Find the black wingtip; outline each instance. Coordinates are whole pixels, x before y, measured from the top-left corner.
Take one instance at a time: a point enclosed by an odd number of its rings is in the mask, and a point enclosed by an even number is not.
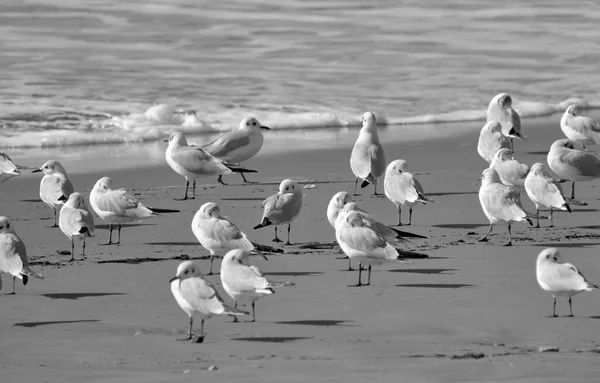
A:
[[[58,201],[64,202],[68,201],[68,198],[66,196],[62,195],[60,195],[62,196],[58,198]]]
[[[254,227],[253,229],[258,229],[263,227],[268,226],[272,224],[267,218],[263,218],[262,222]]]
[[[89,229],[87,227],[83,227],[79,230],[79,234],[84,234],[89,233]]]
[[[529,226],[534,226],[533,223],[533,222],[530,218],[526,218],[527,222],[531,225]]]
[[[257,171],[255,170],[249,169],[242,167],[239,165],[226,162],[223,164],[233,172],[238,173],[257,173]]]
[[[565,203],[565,206],[568,212],[571,213],[572,213],[572,209],[571,209],[570,205]]]
[[[153,208],[149,207],[150,210],[154,213],[179,213],[180,211],[181,210],[171,209],[167,209]]]
[[[29,278],[27,275],[22,275],[22,279],[23,285],[27,285]]]
[[[360,187],[363,188],[364,188],[370,184],[370,182],[366,180],[363,180],[363,181]]]
[[[398,230],[393,228],[390,228],[393,230],[399,235],[402,237],[413,238],[421,238],[425,239],[428,238],[428,237],[416,234]]]

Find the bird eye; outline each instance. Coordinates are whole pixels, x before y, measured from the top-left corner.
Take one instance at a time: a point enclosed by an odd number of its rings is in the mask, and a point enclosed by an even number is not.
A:
[[[7,226],[7,230],[10,226],[11,225],[7,223],[6,228]]]
[[[3,226],[0,226],[0,229],[3,229]]]
[[[253,122],[252,125],[255,126],[256,124],[256,122]]]
[[[188,270],[187,269],[184,273],[184,274],[188,274]]]
[[[195,272],[193,268],[191,271],[191,273],[194,273]]]

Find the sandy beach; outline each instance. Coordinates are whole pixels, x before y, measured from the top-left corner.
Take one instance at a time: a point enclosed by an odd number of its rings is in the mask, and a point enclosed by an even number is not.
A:
[[[487,164],[475,151],[480,123],[468,123],[469,129],[462,124],[439,124],[426,140],[403,140],[401,130],[384,129],[380,132],[388,161],[404,158],[435,203],[414,207],[413,225],[402,229],[429,237],[405,248],[429,255],[414,261],[415,265],[375,266],[370,287],[352,288],[358,273],[346,271],[347,262],[337,249],[312,249],[301,246],[313,242],[331,242],[335,237],[324,213],[331,196],[340,190],[352,191],[354,179],[347,161],[358,130],[349,130],[333,149],[321,146],[282,153],[286,149],[273,150],[272,145],[290,145],[294,142],[264,140],[271,148],[245,164],[260,171],[248,177],[261,183],[240,186],[241,176],[225,176],[228,186],[216,185],[216,176],[199,181],[196,200],[173,201],[183,195],[185,181],[154,154],[149,166],[84,173],[87,158],[55,157],[67,168],[77,168],[70,177],[75,189],[87,195],[97,178],[111,176],[115,188],[124,187],[149,206],[182,210],[124,227],[120,246],[99,246],[107,240],[107,223],[96,217],[97,233],[86,248],[87,260],[80,260],[80,243],[76,245],[76,261],[70,264],[68,255],[57,255],[57,250],[69,250],[69,242],[58,228],[50,228],[52,211],[38,199],[39,175],[17,177],[0,185],[1,214],[12,218],[26,245],[32,267],[47,279],[30,281],[25,287],[18,281],[15,295],[8,295],[12,282],[5,273],[0,298],[0,374],[2,382],[184,382],[211,381],[228,382],[383,381],[430,382],[500,381],[533,382],[596,381],[600,310],[595,292],[578,295],[573,299],[574,318],[561,317],[569,312],[566,299],[558,299],[559,318],[552,318],[552,295],[541,290],[535,279],[535,260],[544,247],[559,247],[566,261],[575,264],[591,281],[600,282],[597,249],[600,244],[597,182],[577,183],[577,198],[590,205],[555,214],[555,228],[530,228],[526,223],[513,224],[513,247],[501,247],[507,238],[505,225],[496,227],[487,245],[476,242],[489,226],[478,202],[476,181]],[[205,322],[206,340],[201,344],[175,341],[187,328],[187,316],[173,299],[168,283],[181,260],[203,258],[209,253],[198,244],[189,226],[194,214],[203,203],[212,201],[255,242],[272,246],[273,229],[251,230],[261,220],[263,199],[276,192],[281,179],[298,179],[305,188],[302,214],[292,223],[291,246],[283,246],[283,253],[267,254],[269,260],[251,259],[271,279],[296,283],[257,302],[257,323],[233,323],[225,316]],[[525,163],[545,162],[550,143],[562,137],[556,116],[522,121],[528,141],[515,141],[515,157]],[[397,223],[396,207],[384,197],[374,197],[370,186],[356,199],[360,206],[387,224]],[[205,277],[227,298],[220,285],[219,275]],[[523,206],[534,211],[533,203],[523,194]],[[539,347],[556,347],[558,352],[539,352]],[[20,163],[38,167],[37,159]],[[280,227],[280,238],[287,236]]]

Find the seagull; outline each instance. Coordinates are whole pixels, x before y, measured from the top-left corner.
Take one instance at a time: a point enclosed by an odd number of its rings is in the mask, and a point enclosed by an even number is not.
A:
[[[511,96],[505,93],[499,93],[489,103],[487,111],[487,121],[497,121],[501,123],[502,127],[502,133],[511,139],[511,150],[514,151],[513,144],[513,138],[527,139],[521,132],[521,127],[520,116],[512,107],[512,100]]]
[[[262,130],[270,130],[270,128],[261,124],[258,120],[252,117],[246,117],[240,123],[238,129],[233,130],[220,136],[214,141],[203,147],[208,153],[229,163],[239,164],[255,156],[261,149],[264,141]],[[218,182],[225,185],[221,173],[218,177]],[[244,177],[244,172],[240,172],[245,183],[251,183]]]
[[[600,144],[600,123],[588,117],[582,116],[580,107],[574,104],[573,104],[568,106],[561,119],[560,125],[563,132],[568,139],[574,142],[581,144],[585,149],[585,145],[595,145]]]
[[[556,310],[556,296],[563,296],[568,297],[570,312],[570,317],[573,317],[572,304],[572,296],[584,291],[592,291],[600,288],[600,287],[588,281],[576,267],[569,263],[564,262],[560,253],[556,248],[547,248],[541,252],[538,256],[536,264],[536,275],[538,283],[543,290],[553,293],[553,317],[557,317]]]
[[[0,216],[0,276],[2,272],[13,275],[12,292],[9,294],[15,294],[15,282],[16,278],[22,279],[24,285],[26,285],[29,277],[44,279],[44,277],[29,268],[25,244],[16,233],[15,228],[10,219],[4,216]],[[2,287],[2,282],[0,277],[0,290]]]
[[[490,223],[489,231],[478,242],[488,242],[487,237],[491,232],[495,223],[503,222],[508,224],[509,241],[503,246],[512,246],[511,229],[512,222],[518,222],[526,220],[533,226],[531,218],[546,218],[538,215],[526,212],[523,208],[521,204],[519,193],[512,188],[501,183],[498,173],[493,169],[484,169],[482,176],[482,184],[479,191],[479,198],[483,212],[487,217]]]
[[[249,173],[257,171],[246,169],[236,164],[231,164],[213,156],[204,149],[194,146],[189,146],[186,139],[182,132],[176,132],[171,134],[168,140],[169,144],[165,152],[166,161],[173,170],[186,178],[186,186],[184,200],[188,199],[187,193],[189,188],[189,183],[190,179],[195,180],[202,177],[213,175],[225,175],[234,172],[244,172]],[[194,195],[190,198],[194,199]],[[193,194],[196,194],[194,189]]]
[[[3,182],[14,177],[22,175],[21,174],[20,170],[31,170],[32,168],[24,166],[14,164],[10,157],[4,153],[0,153],[0,182]]]
[[[252,307],[252,322],[255,322],[255,301],[261,297],[267,295],[271,295],[275,293],[274,288],[295,285],[290,282],[271,282],[267,280],[259,269],[249,263],[249,253],[241,249],[232,249],[225,255],[221,264],[220,276],[223,288],[234,301],[234,308],[237,308],[237,304],[238,300],[250,300]],[[234,322],[237,322],[237,317],[234,316]]]
[[[156,216],[156,213],[166,213],[179,212],[179,210],[163,209],[150,208],[144,205],[134,197],[128,194],[125,189],[112,189],[112,179],[108,177],[103,177],[96,182],[90,194],[90,203],[92,208],[101,219],[109,221],[109,240],[106,245],[113,244],[112,237],[113,223],[118,223],[118,236],[117,240],[114,244],[120,244],[121,228],[122,223],[126,223],[140,220]]]
[[[215,203],[209,202],[202,205],[193,218],[191,226],[193,232],[197,239],[203,247],[210,251],[210,269],[208,275],[213,275],[212,271],[213,259],[215,255],[222,256],[229,251],[233,249],[253,250],[254,246],[247,238],[245,234],[233,223],[220,215],[220,207]]]
[[[54,223],[52,227],[57,227],[57,214],[56,209],[67,201],[69,197],[74,191],[74,187],[67,177],[67,172],[60,162],[53,160],[45,162],[39,169],[32,170],[33,173],[39,172],[43,172],[44,176],[40,183],[39,193],[41,200],[53,209],[54,219]]]
[[[359,179],[363,180],[360,188],[364,188],[369,184],[374,184],[374,195],[377,195],[377,180],[384,172],[387,165],[383,148],[379,140],[375,115],[371,112],[365,112],[362,117],[362,127],[351,154],[350,161],[351,169],[356,177],[353,194],[356,196],[356,187]]]
[[[530,168],[526,165],[521,163],[514,159],[511,149],[501,148],[494,156],[489,168],[491,169],[495,169],[500,177],[502,183],[513,188],[519,192],[524,191],[524,183]]]
[[[550,209],[550,218],[551,222],[550,227],[554,227],[553,222],[553,208],[566,210],[571,213],[570,205],[566,201],[564,197],[561,185],[550,174],[546,166],[541,163],[537,163],[532,166],[531,170],[527,176],[524,184],[527,194],[536,207],[536,214],[539,214],[539,207],[543,206]],[[536,228],[540,228],[539,221],[537,218]]]
[[[502,125],[497,121],[491,121],[486,123],[481,130],[478,142],[477,150],[480,156],[489,163],[491,163],[496,153],[502,148],[511,149],[510,139],[502,133]]]
[[[562,179],[566,179],[572,181],[571,195],[571,199],[575,199],[575,181],[591,181],[600,178],[600,161],[597,157],[590,153],[580,150],[574,148],[574,142],[567,139],[559,139],[553,143],[547,156],[547,161],[550,169],[558,175]]]
[[[335,223],[337,218],[339,214],[347,203],[352,202],[352,197],[348,192],[342,191],[335,194],[330,201],[328,205],[327,212],[327,217],[330,224],[335,230]],[[348,256],[348,271],[352,271],[354,270],[351,265],[351,260]],[[337,239],[334,238],[334,244],[337,243]]]
[[[76,192],[71,194],[68,200],[63,206],[60,212],[59,222],[59,226],[62,232],[69,238],[71,245],[71,257],[70,261],[74,261],[74,238],[81,239],[83,243],[82,248],[82,259],[85,258],[86,237],[93,237],[95,232],[94,219],[81,193]]]
[[[200,315],[201,319],[201,325],[200,334],[194,338],[194,342],[202,343],[204,339],[204,321],[216,315],[250,315],[247,312],[225,305],[223,300],[212,285],[202,278],[199,262],[195,261],[184,261],[178,266],[176,276],[170,280],[171,289],[172,293],[180,307],[189,317],[189,328],[187,337],[181,340],[192,340],[193,315],[196,313]]]
[[[398,226],[402,226],[401,217],[401,206],[405,205],[409,206],[409,216],[408,225],[411,225],[412,217],[412,211],[414,204],[421,203],[433,202],[433,200],[426,196],[420,183],[411,173],[406,171],[407,161],[399,159],[391,162],[386,169],[384,181],[384,191],[387,198],[396,205],[398,212]]]
[[[282,242],[277,235],[277,226],[281,225],[288,224],[288,236],[286,245],[291,245],[290,238],[291,223],[299,214],[301,210],[303,197],[302,191],[296,181],[289,179],[285,179],[280,183],[279,192],[269,197],[263,201],[264,210],[262,219],[260,224],[256,225],[253,229],[258,229],[264,227],[274,225],[275,237],[272,242]]]

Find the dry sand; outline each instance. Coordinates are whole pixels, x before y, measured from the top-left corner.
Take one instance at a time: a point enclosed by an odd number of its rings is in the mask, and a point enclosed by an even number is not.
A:
[[[97,218],[97,238],[89,241],[86,261],[79,260],[80,245],[76,247],[77,262],[68,263],[69,256],[55,254],[70,247],[61,230],[50,228],[51,210],[37,199],[38,176],[29,175],[2,183],[0,193],[2,214],[13,218],[35,269],[43,273],[46,280],[31,280],[26,288],[18,281],[16,295],[6,295],[12,285],[6,274],[0,302],[0,382],[218,382],[393,381],[509,381],[542,382],[596,381],[600,317],[597,293],[585,293],[574,297],[574,318],[550,318],[553,297],[539,288],[535,279],[535,259],[543,247],[560,247],[566,260],[578,266],[593,281],[600,282],[596,250],[600,242],[596,182],[578,183],[577,194],[590,206],[555,215],[555,228],[530,229],[526,224],[514,224],[513,248],[499,246],[506,241],[506,227],[497,227],[488,245],[475,242],[487,230],[487,221],[478,203],[476,181],[486,164],[476,153],[477,127],[468,135],[423,142],[383,142],[388,160],[405,158],[435,202],[414,208],[413,225],[402,229],[429,236],[406,248],[428,254],[430,258],[414,260],[415,266],[374,266],[371,287],[347,288],[356,281],[357,273],[344,271],[347,263],[335,249],[304,249],[299,246],[309,242],[331,242],[334,236],[325,216],[326,205],[335,191],[352,190],[354,180],[348,165],[351,140],[345,140],[338,149],[294,152],[287,155],[264,155],[246,163],[261,172],[249,177],[262,183],[239,186],[240,176],[224,177],[231,186],[216,186],[216,176],[200,181],[196,200],[172,201],[183,194],[184,180],[164,164],[148,168],[71,175],[76,190],[88,192],[98,178],[109,174],[117,187],[125,187],[150,206],[181,209],[181,214],[168,214],[123,228],[121,246],[98,246],[106,241],[107,225]],[[187,327],[187,317],[172,298],[168,282],[182,259],[207,256],[191,232],[190,223],[197,208],[207,200],[219,203],[222,213],[235,222],[255,242],[271,245],[272,229],[251,230],[262,216],[261,200],[276,191],[280,180],[290,177],[316,187],[305,190],[303,212],[292,225],[292,246],[284,247],[284,254],[269,254],[269,261],[253,260],[273,280],[292,280],[297,286],[281,289],[257,302],[257,323],[232,324],[230,318],[213,318],[205,323],[206,338],[203,344],[175,341]],[[516,157],[526,163],[543,162],[551,142],[560,137],[559,116],[522,122],[529,141],[515,141]],[[395,207],[385,198],[371,196],[372,187],[357,198],[359,205],[390,225],[397,221]],[[568,302],[559,299],[559,314],[568,314]],[[560,352],[540,353],[538,347],[557,346]],[[206,277],[221,291],[219,276]],[[523,195],[524,205],[533,210],[533,204]],[[439,129],[452,129],[452,125],[439,125]],[[355,138],[357,130],[347,132]]]

